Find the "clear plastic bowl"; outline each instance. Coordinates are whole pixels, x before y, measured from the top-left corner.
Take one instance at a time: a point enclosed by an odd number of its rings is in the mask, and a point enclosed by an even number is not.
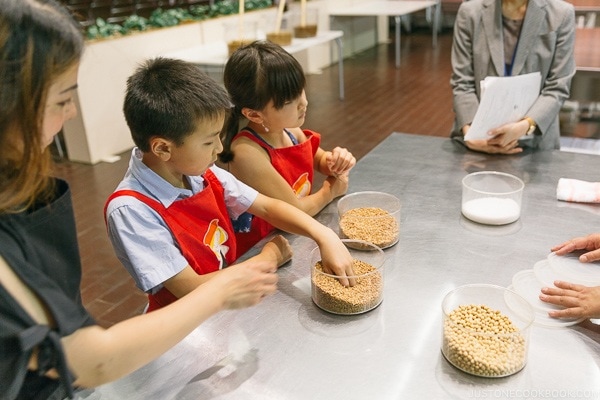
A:
[[[462,214],[467,218],[475,222],[488,225],[504,225],[514,222],[519,219],[521,211],[522,194],[524,187],[524,182],[519,178],[513,175],[501,172],[491,171],[482,171],[469,174],[462,179]]]
[[[443,318],[441,351],[448,362],[460,370],[473,375],[485,377],[502,377],[514,374],[521,370],[526,364],[529,345],[530,329],[535,318],[534,310],[527,300],[514,291],[498,286],[487,284],[472,284],[459,287],[448,293],[442,301]]]
[[[344,287],[339,281],[339,276],[324,272],[321,267],[321,255],[318,246],[310,252],[311,277],[311,294],[313,302],[320,308],[334,314],[347,315],[362,314],[375,308],[383,301],[385,253],[378,247],[368,242],[342,239],[349,251],[355,262],[354,266],[356,285],[349,287]],[[353,247],[361,248],[359,250]]]
[[[401,203],[399,199],[393,195],[381,192],[371,191],[364,191],[346,195],[339,200],[337,205],[340,223],[340,237],[372,243],[383,249],[390,247],[397,243],[399,239]]]

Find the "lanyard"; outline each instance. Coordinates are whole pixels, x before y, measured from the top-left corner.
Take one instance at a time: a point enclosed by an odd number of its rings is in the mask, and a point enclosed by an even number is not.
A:
[[[505,63],[505,67],[504,76],[511,76],[515,58],[517,51],[520,39],[520,34],[522,30],[522,25],[521,25],[517,39],[513,52],[510,64]],[[504,37],[503,40],[504,42]]]

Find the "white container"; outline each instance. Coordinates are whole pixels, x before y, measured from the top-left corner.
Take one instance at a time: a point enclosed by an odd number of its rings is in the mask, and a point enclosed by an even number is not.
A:
[[[516,221],[520,218],[521,210],[522,195],[524,187],[524,182],[519,178],[513,175],[501,172],[491,171],[484,171],[469,174],[462,179],[462,205],[461,210],[463,215],[470,220],[483,224],[490,225],[505,225]]]

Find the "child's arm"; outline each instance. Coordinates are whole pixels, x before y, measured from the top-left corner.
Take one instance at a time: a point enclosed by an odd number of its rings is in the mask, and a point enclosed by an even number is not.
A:
[[[243,266],[233,266],[223,271],[209,283],[200,287],[181,299],[163,308],[125,320],[105,329],[97,325],[78,329],[73,333],[61,339],[69,368],[77,378],[76,385],[84,387],[96,386],[119,378],[139,368],[160,355],[180,341],[199,325],[215,313],[225,309],[240,308],[257,304],[264,297],[275,292],[277,280],[276,268],[271,262],[258,262]],[[0,282],[23,308],[28,311],[31,317],[37,324],[54,326],[51,315],[47,307],[33,291],[21,281],[4,259],[0,257]],[[32,356],[31,365],[35,367],[38,359]]]
[[[261,147],[249,140],[241,138],[236,143],[234,160],[228,164],[227,169],[240,180],[266,196],[279,199],[299,209],[312,216],[318,213],[334,199],[346,193],[348,185],[347,176],[333,177],[328,178],[320,189],[307,196],[298,198],[290,186],[272,165],[268,155]]]
[[[337,176],[349,173],[356,163],[355,157],[346,148],[336,147],[331,151],[326,151],[321,148],[320,147],[315,155],[315,165],[317,170],[324,175],[329,176]]]
[[[340,276],[340,283],[345,286],[351,286],[355,284],[355,278],[347,278],[355,275],[352,266],[353,259],[345,246],[333,230],[323,225],[307,214],[285,202],[259,194],[256,199],[247,211],[267,221],[279,229],[292,233],[312,238],[320,248],[323,264],[326,271],[334,275]]]
[[[251,265],[260,262],[267,262],[276,267],[280,267],[292,258],[292,249],[287,239],[280,235],[277,235],[263,246],[260,253],[236,265],[244,264],[245,265]],[[199,286],[214,278],[220,271],[215,271],[210,273],[199,275],[188,265],[180,272],[162,284],[176,297],[180,298],[191,292]]]

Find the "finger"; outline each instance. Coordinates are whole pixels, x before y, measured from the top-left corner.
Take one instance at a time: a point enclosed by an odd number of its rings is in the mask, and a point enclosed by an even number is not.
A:
[[[350,283],[348,277],[347,279],[346,275],[342,275],[344,276],[339,276],[338,279],[341,285],[345,287],[353,286],[354,285]]]
[[[574,245],[569,241],[562,243],[551,248],[551,251],[556,253],[558,255],[563,255],[569,252],[569,248]]]
[[[348,278],[348,282],[351,287],[356,285],[356,278],[353,271],[351,271],[351,272],[347,274]]]
[[[585,289],[585,286],[568,282],[558,280],[553,282],[556,287],[562,289],[576,292],[580,292]]]
[[[591,262],[600,260],[600,249],[596,249],[598,250],[591,251],[583,254],[579,258],[581,262]]]
[[[544,295],[555,298],[550,301],[556,304],[556,301],[563,301],[559,304],[564,304],[565,299],[568,297],[572,298],[577,296],[577,292],[575,291],[565,289],[556,287],[543,287],[540,292]]]
[[[507,154],[515,154],[520,153],[524,150],[520,147],[515,147],[505,153]]]
[[[545,294],[543,293],[539,295],[539,299],[543,302],[560,306],[567,308],[577,306],[577,303],[573,301],[572,297],[566,296]]]
[[[342,286],[347,287],[349,286],[349,281],[344,271],[337,271],[331,268],[323,262],[322,266],[325,273],[336,276],[338,280]]]
[[[584,310],[582,308],[578,307],[572,307],[570,308],[566,308],[562,310],[552,310],[548,312],[548,316],[555,318],[579,318],[583,317]]]

